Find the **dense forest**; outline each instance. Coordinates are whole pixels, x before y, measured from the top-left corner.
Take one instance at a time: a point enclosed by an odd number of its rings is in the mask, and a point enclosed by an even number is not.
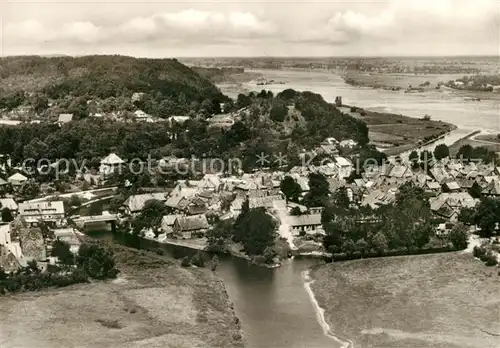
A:
[[[56,102],[52,104],[59,104],[68,98],[86,101],[93,100],[103,101],[105,105],[113,102],[109,99],[123,98],[120,104],[126,104],[134,93],[145,93],[146,97],[141,106],[145,112],[166,114],[185,113],[193,109],[198,109],[203,102],[215,105],[228,99],[209,81],[175,59],[150,59],[121,56],[96,56],[79,57],[60,57],[46,58],[37,56],[7,57],[1,59],[0,70],[0,109],[11,110],[21,105],[30,105],[41,112],[48,108],[48,99]],[[126,109],[128,105],[118,105],[116,109]],[[81,102],[70,106],[77,107],[86,103]]]

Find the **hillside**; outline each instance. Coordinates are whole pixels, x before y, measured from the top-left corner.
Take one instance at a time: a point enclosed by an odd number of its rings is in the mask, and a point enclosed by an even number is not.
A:
[[[8,348],[23,347],[124,347],[130,348],[135,347],[197,348],[206,347],[243,347],[242,331],[223,283],[216,275],[205,269],[182,269],[175,260],[143,251],[139,251],[111,244],[120,273],[117,280],[74,285],[61,289],[49,289],[38,292],[7,296],[0,299],[0,304],[5,312],[0,321],[2,336],[2,347]]]
[[[149,59],[120,56],[49,57],[23,56],[21,57],[8,57],[0,59],[0,108],[11,110],[21,105],[31,105],[39,113],[49,107],[44,100],[50,99],[58,104],[67,97],[107,101],[112,98],[126,98],[129,102],[131,97],[135,92],[147,93],[141,106],[145,112],[171,114],[177,112],[187,112],[192,103],[199,104],[206,100],[216,105],[226,99],[212,83],[175,59]]]

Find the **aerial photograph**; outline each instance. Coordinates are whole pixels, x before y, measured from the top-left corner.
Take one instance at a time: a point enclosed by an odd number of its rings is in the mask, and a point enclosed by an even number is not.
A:
[[[500,1],[494,0],[185,0],[4,0],[0,4],[0,348],[500,348]]]

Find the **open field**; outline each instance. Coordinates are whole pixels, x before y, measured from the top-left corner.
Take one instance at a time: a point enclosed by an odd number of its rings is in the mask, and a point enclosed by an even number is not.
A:
[[[369,138],[371,143],[382,148],[390,148],[391,152],[400,153],[412,148],[420,141],[427,137],[433,137],[440,133],[447,132],[455,128],[453,125],[440,121],[428,120],[413,118],[395,114],[370,111],[364,110],[365,111],[358,110],[354,112],[350,112],[350,107],[340,107],[341,111],[361,120],[366,123],[369,129]]]
[[[489,142],[496,143],[500,145],[500,137],[496,134],[482,134],[475,137],[474,140]]]
[[[0,298],[2,313],[0,321],[0,346],[4,348],[103,347],[107,348],[158,347],[184,348],[227,347],[243,347],[240,330],[223,284],[209,270],[193,269],[184,269],[169,260],[154,254],[118,247],[121,251],[116,256],[121,272],[117,280],[77,285],[61,289],[55,289]]]
[[[353,341],[355,347],[414,348],[454,348],[477,347],[491,348],[500,347],[500,328],[499,319],[500,297],[500,279],[497,268],[488,268],[469,254],[458,252],[442,254],[383,258],[342,262],[326,265],[314,270],[312,274],[315,281],[311,286],[320,305],[325,311],[325,319],[330,324],[332,331]]]

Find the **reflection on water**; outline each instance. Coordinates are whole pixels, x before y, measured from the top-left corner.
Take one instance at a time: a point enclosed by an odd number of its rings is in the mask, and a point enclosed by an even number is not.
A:
[[[324,335],[323,331],[317,320],[317,316],[310,299],[304,286],[303,271],[314,265],[324,263],[318,259],[305,258],[286,261],[282,267],[274,269],[258,267],[245,260],[229,257],[222,257],[217,273],[224,281],[229,295],[234,302],[236,313],[240,319],[245,333],[245,338],[248,348],[338,348],[339,344],[334,340]],[[109,232],[94,231],[89,233],[92,237],[104,239],[130,245],[137,242],[136,247],[142,248],[155,249],[161,248],[165,255],[169,255],[178,259],[187,256],[192,255],[197,252],[183,247],[168,245],[158,245],[149,241],[135,239],[131,236],[114,235]],[[211,255],[205,254],[208,260]]]
[[[303,271],[315,264],[321,263],[323,261],[312,259],[296,259],[286,261],[282,267],[275,269],[268,269],[255,266],[244,260],[232,259],[222,262],[217,271],[224,281],[228,292],[234,303],[236,311],[241,320],[249,348],[294,348],[305,347],[324,348],[339,347],[339,344],[332,339],[325,336],[321,327],[318,322],[316,314],[304,286]]]

